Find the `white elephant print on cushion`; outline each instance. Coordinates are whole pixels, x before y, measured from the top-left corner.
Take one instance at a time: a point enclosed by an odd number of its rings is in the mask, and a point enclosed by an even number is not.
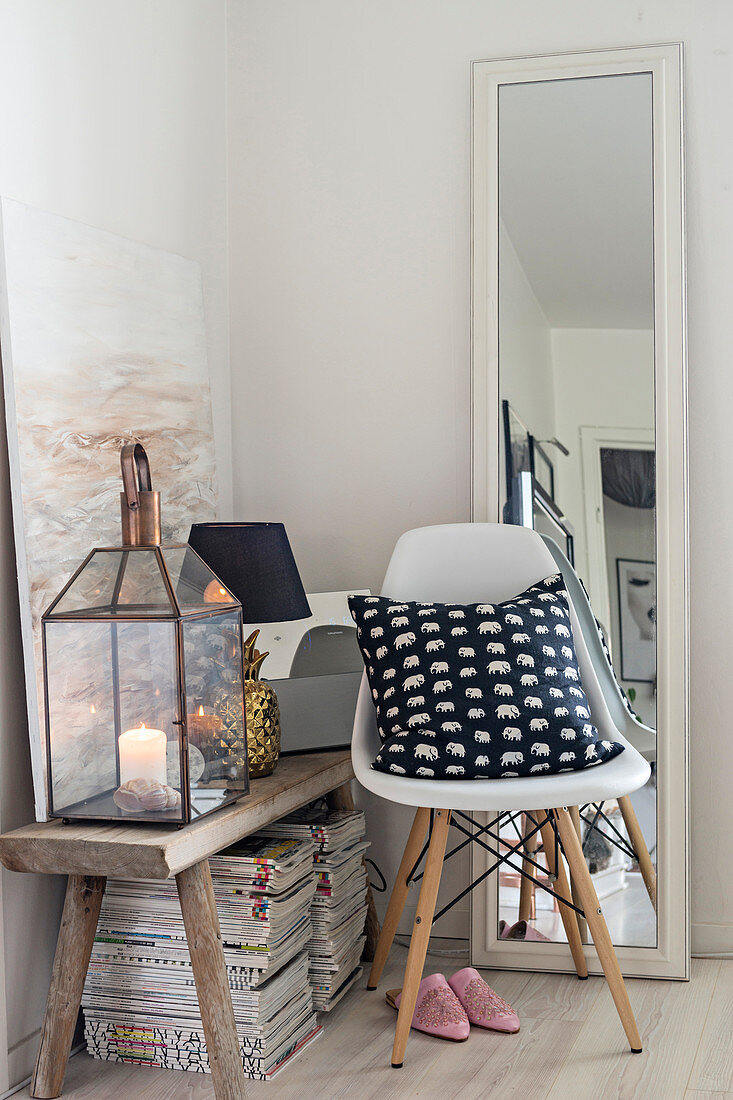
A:
[[[568,600],[561,573],[545,578],[505,604],[458,604],[394,603],[386,597],[354,596],[349,598],[375,707],[382,747],[371,767],[391,774],[428,779],[469,779],[516,777],[576,770],[605,763],[623,750],[623,745],[600,739],[583,689],[572,637]]]

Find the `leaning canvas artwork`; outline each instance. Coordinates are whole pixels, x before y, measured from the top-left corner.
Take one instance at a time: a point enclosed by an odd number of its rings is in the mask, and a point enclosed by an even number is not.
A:
[[[43,612],[92,547],[120,543],[120,447],[127,440],[141,441],[149,456],[155,485],[163,497],[163,541],[185,541],[191,522],[216,519],[217,493],[211,404],[200,271],[197,263],[3,198],[1,207],[0,350],[2,357],[36,810],[39,821],[47,817],[42,661],[39,626]],[[74,759],[68,760],[69,782],[73,782]]]

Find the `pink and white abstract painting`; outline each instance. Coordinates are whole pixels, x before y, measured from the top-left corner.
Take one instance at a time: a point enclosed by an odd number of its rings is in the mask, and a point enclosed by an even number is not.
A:
[[[211,403],[200,270],[194,262],[4,198],[1,203],[0,348],[2,355],[36,812],[39,821],[47,817],[45,744],[40,619],[50,602],[93,546],[119,544],[120,447],[127,440],[141,441],[149,455],[155,488],[161,490],[164,541],[186,541],[191,522],[216,519],[217,491]],[[75,760],[68,760],[70,779]]]

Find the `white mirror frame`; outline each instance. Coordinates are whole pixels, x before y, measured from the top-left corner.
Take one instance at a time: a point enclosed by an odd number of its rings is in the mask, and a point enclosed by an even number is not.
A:
[[[499,87],[505,84],[634,73],[651,73],[653,105],[655,408],[657,491],[658,694],[657,818],[658,828],[658,934],[655,948],[616,946],[623,974],[689,980],[688,739],[688,549],[684,209],[682,106],[682,44],[675,44],[476,62],[472,63],[472,517],[474,521],[498,521],[500,452],[498,293],[499,289],[498,122]],[[498,875],[472,893],[471,956],[474,965],[501,968],[573,972],[566,944],[502,941],[497,938]],[[485,852],[473,844],[473,873],[476,878],[489,867]],[[590,973],[602,972],[593,946],[585,948]]]

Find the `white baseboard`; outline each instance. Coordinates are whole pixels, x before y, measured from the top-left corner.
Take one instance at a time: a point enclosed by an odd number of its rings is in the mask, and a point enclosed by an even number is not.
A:
[[[37,1044],[40,1033],[40,1029],[21,1041],[11,1052],[9,1061],[14,1067],[14,1071],[11,1079],[14,1079],[19,1071],[19,1066],[23,1064],[13,1060],[13,1054],[20,1048],[25,1047],[32,1039],[35,1044],[32,1054],[31,1065],[31,1069],[34,1064]],[[0,1100],[8,1100],[26,1086],[30,1084],[31,1078],[31,1073],[28,1076],[21,1080],[9,1090],[0,1094]],[[73,1057],[77,1053],[85,1049],[85,1043],[81,1043],[71,1049],[69,1057]]]
[[[21,1082],[24,1086],[29,1080],[33,1069],[39,1041],[40,1033],[40,1028],[18,1042],[8,1051],[8,1076],[9,1082]],[[3,1096],[10,1096],[22,1086],[16,1084]]]
[[[693,922],[691,926],[691,954],[726,954],[733,953],[733,924],[718,924]]]

